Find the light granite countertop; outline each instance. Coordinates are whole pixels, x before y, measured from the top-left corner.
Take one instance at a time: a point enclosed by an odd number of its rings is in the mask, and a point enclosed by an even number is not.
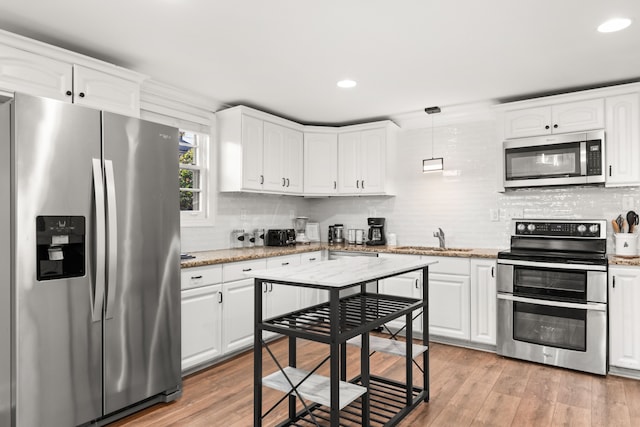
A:
[[[633,257],[610,255],[608,260],[610,265],[635,266],[640,266],[640,256]]]
[[[181,261],[181,268],[197,267],[218,264],[281,256],[324,250],[337,251],[362,252],[389,253],[397,254],[475,258],[496,258],[500,249],[462,248],[441,249],[436,247],[418,246],[377,246],[355,245],[330,245],[326,243],[312,243],[285,247],[264,247],[228,249],[194,252],[190,253],[194,258]]]

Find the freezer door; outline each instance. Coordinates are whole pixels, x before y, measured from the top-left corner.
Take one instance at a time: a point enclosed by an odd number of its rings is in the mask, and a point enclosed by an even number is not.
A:
[[[177,129],[110,113],[103,113],[103,138],[107,201],[108,271],[105,326],[105,415],[165,391],[173,391],[181,386],[180,356],[181,352],[180,302],[179,239],[178,136]]]
[[[95,243],[91,231],[95,229],[92,169],[92,158],[100,158],[100,112],[57,101],[16,94],[12,112],[14,138],[11,143],[13,160],[12,205],[12,234],[15,317],[14,333],[15,353],[15,397],[17,426],[75,426],[95,419],[102,414],[102,322],[99,315],[97,321],[92,320],[92,302],[94,294],[95,270]],[[84,276],[37,281],[36,254],[36,218],[43,215],[85,217],[86,236]],[[62,238],[57,243],[65,245]]]

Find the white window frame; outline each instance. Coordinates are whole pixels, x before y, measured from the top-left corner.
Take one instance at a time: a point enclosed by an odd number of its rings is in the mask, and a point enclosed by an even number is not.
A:
[[[209,226],[213,225],[212,205],[211,182],[211,166],[212,138],[211,134],[189,129],[185,127],[179,130],[182,131],[193,133],[197,136],[200,163],[193,165],[180,164],[180,169],[189,169],[199,171],[199,184],[200,203],[199,210],[189,211],[185,211],[181,210],[180,214],[181,222],[181,227],[186,227]]]

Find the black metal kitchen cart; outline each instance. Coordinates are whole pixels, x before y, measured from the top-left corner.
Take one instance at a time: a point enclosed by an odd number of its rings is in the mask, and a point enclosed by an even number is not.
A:
[[[351,425],[374,426],[394,426],[420,403],[429,400],[428,309],[428,266],[433,261],[355,257],[341,260],[324,261],[310,265],[265,270],[247,273],[255,279],[254,392],[254,427],[262,426],[263,418],[288,398],[288,416],[278,426],[336,426]],[[329,301],[269,319],[263,319],[263,287],[276,284],[328,290]],[[411,298],[381,294],[371,290],[371,282],[418,270],[422,271],[423,285],[421,298]],[[400,382],[370,373],[369,356],[377,351],[395,354],[405,359],[405,382]],[[298,338],[328,344],[328,356],[310,372],[296,368],[296,342]],[[288,362],[285,366],[277,359],[263,338],[263,331],[271,331],[288,337]],[[369,334],[388,322],[405,316],[405,342]],[[361,347],[360,374],[347,380],[346,351],[347,344]],[[284,396],[263,414],[263,385],[285,392]],[[423,345],[413,344],[413,320],[422,312]],[[263,378],[263,353],[266,349],[279,369]],[[314,373],[328,360],[330,373],[328,378]],[[422,378],[419,385],[414,384],[413,364],[420,368]],[[358,286],[359,292],[340,298],[340,291]],[[302,403],[302,409],[296,409],[296,399]]]

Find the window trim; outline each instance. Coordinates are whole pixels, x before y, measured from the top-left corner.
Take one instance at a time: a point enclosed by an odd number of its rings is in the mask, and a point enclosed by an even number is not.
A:
[[[214,196],[211,191],[212,185],[211,176],[213,175],[211,171],[212,159],[212,132],[207,133],[192,129],[187,126],[181,126],[180,131],[190,132],[198,135],[198,148],[200,151],[201,164],[193,165],[179,165],[179,169],[185,169],[198,170],[200,175],[200,184],[198,192],[200,193],[200,210],[196,211],[180,211],[180,227],[214,226],[213,209],[213,204]]]

